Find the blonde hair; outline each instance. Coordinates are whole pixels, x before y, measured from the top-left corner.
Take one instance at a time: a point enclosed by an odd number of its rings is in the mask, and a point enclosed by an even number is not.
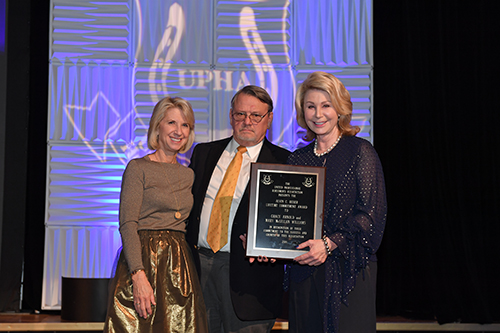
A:
[[[148,141],[147,139],[148,148],[152,150],[157,150],[159,147],[158,137],[159,139],[159,126],[168,110],[173,108],[177,108],[182,112],[186,119],[190,129],[187,143],[178,151],[181,153],[185,153],[190,149],[194,141],[194,130],[195,122],[193,109],[190,103],[182,98],[178,97],[165,97],[156,104],[151,117],[148,130]]]
[[[307,126],[304,113],[304,99],[307,91],[314,89],[326,92],[330,97],[333,106],[336,112],[339,116],[338,125],[340,132],[343,136],[352,136],[357,134],[360,130],[359,126],[354,126],[350,124],[352,116],[352,104],[350,94],[340,80],[333,75],[322,71],[317,71],[308,75],[299,88],[295,96],[296,118],[299,126],[307,130],[307,133],[304,139],[311,142],[317,135]]]

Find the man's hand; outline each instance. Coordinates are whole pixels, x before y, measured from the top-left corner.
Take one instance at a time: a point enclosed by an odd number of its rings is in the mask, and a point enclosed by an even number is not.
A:
[[[268,262],[275,263],[276,261],[277,260],[273,258],[269,259],[265,256],[258,256],[257,259],[258,262]],[[242,242],[243,248],[246,249],[246,243],[247,239],[246,238],[246,234],[243,234],[239,236],[239,237]],[[252,263],[255,261],[255,257],[250,257],[249,260],[250,263]]]

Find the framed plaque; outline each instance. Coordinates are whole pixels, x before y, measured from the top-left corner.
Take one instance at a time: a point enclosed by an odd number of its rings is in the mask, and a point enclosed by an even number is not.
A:
[[[250,186],[249,219],[248,223],[246,253],[250,257],[255,257],[261,255],[271,258],[292,259],[308,251],[308,247],[297,251],[296,247],[301,243],[310,239],[318,239],[322,238],[323,222],[323,214],[325,183],[325,168],[319,167],[300,166],[262,163],[252,163],[251,167]]]

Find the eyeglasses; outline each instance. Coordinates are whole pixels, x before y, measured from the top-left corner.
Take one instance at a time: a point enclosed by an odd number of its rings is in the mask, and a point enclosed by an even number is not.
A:
[[[247,117],[255,124],[260,123],[265,116],[271,112],[269,110],[268,112],[263,115],[262,115],[255,113],[248,114],[244,112],[232,112],[232,116],[235,121],[244,121],[246,118]]]

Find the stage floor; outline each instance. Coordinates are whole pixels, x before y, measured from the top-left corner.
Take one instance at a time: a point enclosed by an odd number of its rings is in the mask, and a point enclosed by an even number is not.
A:
[[[63,321],[60,315],[48,314],[0,313],[0,332],[45,331],[59,332],[78,331],[82,332],[103,331],[103,322],[73,322]],[[402,317],[377,317],[377,331],[380,332],[476,332],[500,332],[500,323],[483,325],[477,324],[471,324],[455,323],[440,325],[436,322],[430,321],[418,321],[406,319]],[[288,327],[288,322],[279,319],[274,326],[273,331],[287,331]]]

